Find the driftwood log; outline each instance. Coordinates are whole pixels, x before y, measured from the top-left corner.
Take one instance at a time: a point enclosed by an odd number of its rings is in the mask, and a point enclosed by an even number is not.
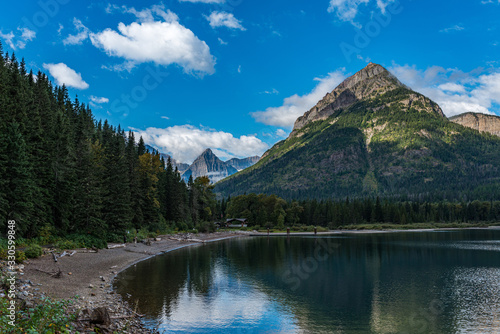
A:
[[[107,248],[110,249],[119,248],[123,248],[127,246],[124,244],[118,244],[116,245],[108,245]]]

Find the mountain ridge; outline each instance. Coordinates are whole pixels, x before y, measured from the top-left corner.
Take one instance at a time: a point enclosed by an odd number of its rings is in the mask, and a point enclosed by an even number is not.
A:
[[[403,84],[393,75],[382,66],[374,63],[369,63],[367,66],[346,79],[331,92],[325,95],[316,105],[295,121],[291,136],[296,135],[299,129],[312,122],[326,119],[338,110],[347,108],[357,102],[372,96],[379,95],[398,88],[408,88]],[[438,105],[433,111],[445,117],[441,109]],[[407,102],[411,105],[413,100]]]
[[[500,139],[464,127],[448,120],[438,105],[430,99],[401,84],[393,75],[379,65],[369,64],[366,68],[347,79],[296,121],[294,129],[288,138],[275,144],[255,165],[216,184],[216,190],[225,196],[252,192],[274,194],[288,198],[337,198],[369,196],[436,196],[461,197],[480,194],[486,196],[500,193],[493,185],[500,185]],[[347,95],[355,98],[340,98],[348,89]]]

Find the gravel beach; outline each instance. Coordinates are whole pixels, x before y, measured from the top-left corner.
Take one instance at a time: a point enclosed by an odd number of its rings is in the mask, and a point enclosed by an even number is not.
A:
[[[43,295],[57,299],[69,299],[78,296],[73,307],[76,311],[83,312],[79,318],[85,318],[86,310],[90,312],[100,307],[104,307],[108,310],[111,317],[111,324],[103,325],[92,325],[85,321],[75,323],[76,329],[82,333],[92,332],[94,327],[99,327],[102,332],[139,333],[156,333],[156,331],[143,328],[140,318],[134,313],[140,313],[140,310],[133,311],[113,290],[112,282],[116,274],[133,264],[150,257],[157,255],[182,247],[202,242],[209,242],[229,238],[246,236],[242,233],[219,232],[210,234],[182,235],[170,235],[160,236],[156,239],[151,239],[150,243],[128,243],[123,247],[108,249],[102,249],[97,252],[86,249],[77,249],[75,255],[59,257],[55,263],[52,254],[46,254],[39,258],[27,261],[19,267],[19,276],[23,295],[29,303]],[[59,278],[54,277],[49,273],[60,272]],[[109,248],[119,244],[109,244]]]

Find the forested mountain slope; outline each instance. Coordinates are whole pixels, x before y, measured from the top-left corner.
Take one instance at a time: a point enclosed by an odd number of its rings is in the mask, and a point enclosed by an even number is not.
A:
[[[250,192],[275,194],[287,198],[337,198],[371,196],[375,195],[397,197],[449,199],[480,198],[487,199],[500,197],[500,138],[487,133],[481,133],[449,121],[436,103],[400,83],[396,78],[380,65],[371,64],[345,81],[296,121],[293,131],[287,139],[274,145],[257,164],[216,184],[216,191],[231,196]]]

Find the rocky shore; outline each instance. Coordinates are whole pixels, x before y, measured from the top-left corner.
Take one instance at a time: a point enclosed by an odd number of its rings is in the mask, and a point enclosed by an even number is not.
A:
[[[44,296],[57,300],[66,299],[74,300],[72,304],[68,309],[68,313],[78,313],[77,321],[73,323],[75,330],[81,333],[93,333],[97,329],[104,333],[157,333],[157,331],[145,328],[141,321],[141,310],[134,310],[132,305],[128,305],[113,289],[113,280],[118,273],[133,264],[150,257],[192,244],[242,236],[241,234],[218,232],[209,234],[183,235],[167,235],[137,243],[117,244],[108,244],[109,249],[94,250],[90,249],[79,249],[72,251],[67,251],[64,257],[50,249],[46,249],[43,257],[27,261],[15,267],[17,280],[16,285],[16,298],[22,307],[29,308],[39,304]],[[2,262],[2,272],[7,275],[7,265]],[[7,291],[3,291],[4,297]]]

